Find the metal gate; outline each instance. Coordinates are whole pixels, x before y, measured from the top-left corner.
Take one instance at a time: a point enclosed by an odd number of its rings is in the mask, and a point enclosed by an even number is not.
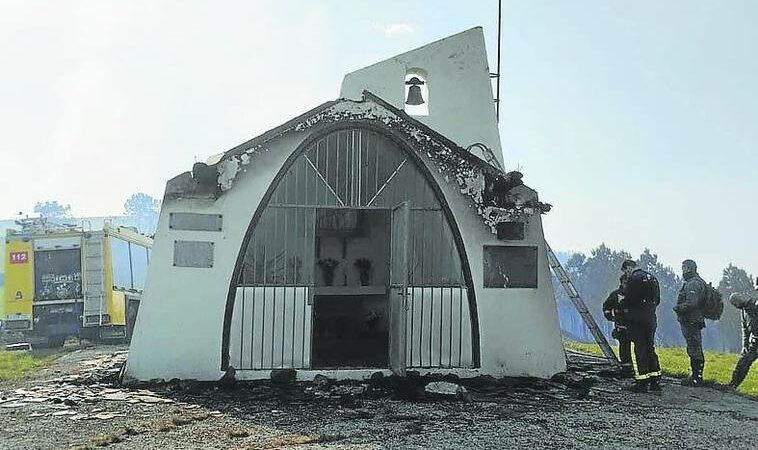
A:
[[[251,228],[241,266],[237,268],[233,289],[234,300],[228,339],[229,364],[238,370],[310,367],[312,314],[311,299],[315,291],[314,275],[315,263],[314,245],[317,209],[390,209],[407,201],[407,281],[404,326],[404,366],[433,368],[470,367],[474,365],[474,345],[472,308],[465,282],[461,253],[448,218],[428,178],[395,143],[375,132],[361,129],[347,129],[333,132],[311,143],[281,176]]]
[[[464,287],[410,287],[408,291],[409,310],[407,314],[407,366],[417,368],[462,368],[473,367],[471,339],[471,320],[469,315],[467,291]]]
[[[273,287],[240,287],[237,291],[237,298],[232,328],[238,331],[230,343],[231,365],[239,370],[286,368],[310,368],[311,324],[312,307],[309,303],[310,287],[287,286]]]

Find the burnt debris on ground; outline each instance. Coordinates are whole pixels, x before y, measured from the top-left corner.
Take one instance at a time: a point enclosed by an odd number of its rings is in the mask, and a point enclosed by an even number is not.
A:
[[[71,415],[73,420],[106,419],[113,416],[95,409],[95,414],[76,413],[77,406],[84,403],[91,405],[102,402],[119,402],[153,404],[180,402],[203,406],[212,410],[242,411],[246,405],[260,405],[267,402],[288,405],[312,404],[317,405],[331,404],[348,409],[361,409],[366,400],[400,400],[412,402],[475,402],[503,400],[516,404],[530,404],[548,407],[553,403],[559,408],[561,402],[587,398],[592,388],[601,377],[614,376],[611,366],[602,359],[576,353],[570,353],[570,370],[548,380],[533,378],[506,378],[498,379],[488,376],[461,378],[454,375],[432,375],[422,376],[415,372],[409,372],[406,377],[384,376],[382,372],[377,372],[367,380],[337,380],[318,375],[310,382],[298,382],[294,371],[283,370],[273,371],[270,379],[258,381],[214,383],[175,380],[158,384],[143,384],[133,388],[119,386],[119,375],[126,360],[127,351],[120,351],[81,362],[82,369],[78,373],[68,374],[40,381],[36,385],[0,393],[0,408],[20,408],[33,405],[44,406],[33,413],[37,417],[47,415]]]
[[[424,376],[411,372],[405,379],[378,373],[364,381],[334,380],[319,374],[310,382],[297,382],[294,371],[275,371],[267,381],[235,382],[230,375],[222,384],[181,381],[126,387],[117,383],[127,352],[104,349],[87,349],[66,354],[53,367],[0,393],[0,418],[7,424],[3,438],[8,448],[61,448],[71,444],[87,448],[110,446],[117,448],[284,448],[306,444],[305,448],[420,448],[492,448],[494,442],[506,442],[512,447],[549,448],[645,447],[690,448],[708,444],[709,448],[725,448],[726,442],[752,442],[751,426],[758,418],[754,401],[709,389],[684,388],[666,378],[663,395],[623,393],[624,383],[605,359],[568,351],[569,370],[550,379],[480,377],[460,379],[452,375]]]
[[[211,383],[175,380],[157,385],[145,385],[167,397],[179,401],[190,401],[207,406],[224,407],[229,402],[236,403],[274,401],[290,404],[308,403],[315,404],[334,404],[349,408],[360,408],[363,401],[384,399],[414,402],[476,402],[503,399],[545,405],[545,400],[560,401],[588,398],[591,390],[601,378],[614,379],[619,377],[613,366],[600,358],[576,353],[570,353],[570,371],[558,374],[550,380],[524,377],[495,378],[490,376],[463,378],[450,374],[422,375],[410,370],[406,377],[386,376],[380,371],[365,380],[336,380],[317,374],[311,382],[296,381],[296,372],[292,370],[274,370],[269,379],[254,381]]]

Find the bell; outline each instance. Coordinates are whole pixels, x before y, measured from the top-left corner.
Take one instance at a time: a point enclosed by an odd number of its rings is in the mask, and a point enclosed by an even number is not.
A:
[[[410,85],[408,92],[408,96],[405,103],[408,105],[419,105],[424,104],[424,101],[420,86],[425,83],[416,77],[412,77],[408,82],[407,80],[405,84]]]
[[[408,97],[405,103],[408,105],[420,105],[424,103],[423,97],[421,91],[421,87],[414,85],[410,87],[408,93]]]

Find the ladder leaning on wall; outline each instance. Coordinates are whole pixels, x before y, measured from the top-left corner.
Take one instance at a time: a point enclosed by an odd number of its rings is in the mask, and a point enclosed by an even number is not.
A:
[[[548,261],[551,268],[557,277],[586,325],[592,334],[604,354],[616,367],[620,365],[615,353],[579,294],[568,274],[547,242],[545,242],[548,256]]]

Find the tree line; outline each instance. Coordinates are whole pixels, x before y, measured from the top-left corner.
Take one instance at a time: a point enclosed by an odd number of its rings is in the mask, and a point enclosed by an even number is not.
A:
[[[160,207],[160,201],[144,193],[135,193],[128,198],[124,205],[124,222],[120,225],[127,225],[136,227],[140,233],[149,235],[154,234],[157,224]],[[71,205],[64,204],[56,200],[51,201],[39,202],[35,204],[34,211],[39,217],[60,223],[64,223],[69,220],[75,219],[71,214]]]
[[[614,250],[602,244],[587,255],[581,253],[563,254],[564,266],[589,309],[601,327],[605,335],[610,339],[613,324],[605,320],[602,313],[602,304],[610,292],[618,287],[620,273],[619,269],[624,259],[635,259],[627,252]],[[721,280],[708,280],[723,294],[725,303],[724,312],[719,321],[708,321],[703,334],[703,346],[714,351],[737,352],[741,349],[741,329],[739,312],[728,303],[728,297],[733,292],[753,292],[753,278],[746,270],[730,264],[723,270]],[[658,278],[661,290],[661,303],[658,308],[658,327],[656,337],[656,343],[661,346],[684,346],[684,341],[673,309],[683,282],[680,276],[670,267],[663,265],[658,259],[657,255],[647,249],[636,259],[640,268],[651,273]],[[593,339],[559,282],[554,277],[553,284],[557,301],[561,328],[566,338],[589,342]]]

